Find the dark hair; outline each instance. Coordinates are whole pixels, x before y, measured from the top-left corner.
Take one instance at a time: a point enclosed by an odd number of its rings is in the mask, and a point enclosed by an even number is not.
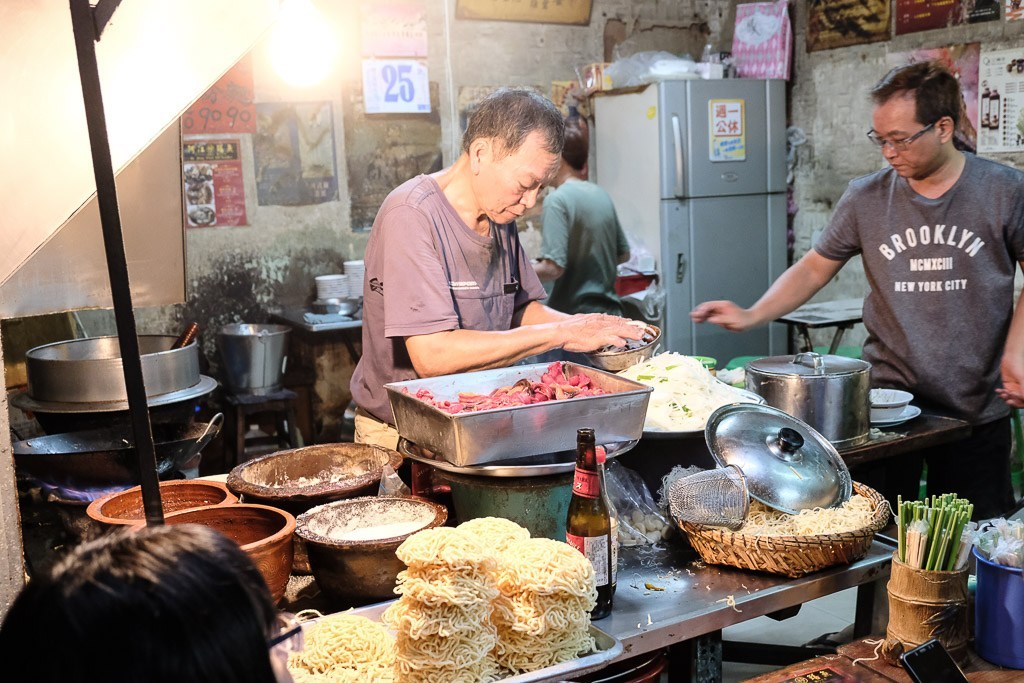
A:
[[[502,152],[507,155],[516,152],[531,132],[538,131],[544,136],[546,150],[553,155],[561,155],[564,139],[564,124],[561,114],[550,100],[530,90],[502,88],[484,98],[470,114],[466,131],[463,136],[462,149],[467,153],[472,142],[478,139],[493,139],[497,141]]]
[[[584,119],[577,116],[568,118],[565,123],[565,140],[561,155],[568,165],[577,171],[582,171],[588,160],[589,148],[589,133]]]
[[[258,570],[237,544],[209,527],[187,524],[116,532],[76,548],[47,575],[32,578],[13,603],[0,629],[0,657],[5,669],[26,667],[25,675],[12,678],[45,683],[74,683],[80,681],[171,683],[275,683],[267,642],[275,622],[274,604]]]
[[[948,116],[953,120],[954,128],[958,125],[962,115],[963,100],[958,79],[937,61],[925,61],[898,67],[889,71],[870,91],[871,100],[877,105],[885,104],[893,97],[904,92],[912,92],[915,102],[915,116],[918,122],[926,125],[936,122],[943,117]]]

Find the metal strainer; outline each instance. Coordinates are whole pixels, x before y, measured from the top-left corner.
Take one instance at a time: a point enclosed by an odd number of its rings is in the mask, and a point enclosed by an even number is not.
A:
[[[724,527],[734,530],[738,529],[743,525],[749,510],[750,500],[745,477],[741,469],[733,464],[726,467],[702,471],[676,480],[669,489],[669,505],[671,513],[676,519],[696,524]]]

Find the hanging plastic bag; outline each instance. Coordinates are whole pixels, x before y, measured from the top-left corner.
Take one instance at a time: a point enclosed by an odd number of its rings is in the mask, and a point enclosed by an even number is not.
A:
[[[619,541],[621,546],[631,546],[656,544],[672,537],[674,529],[671,523],[657,508],[651,495],[639,474],[621,465],[617,461],[609,460],[606,466],[606,479],[610,498],[618,514]]]

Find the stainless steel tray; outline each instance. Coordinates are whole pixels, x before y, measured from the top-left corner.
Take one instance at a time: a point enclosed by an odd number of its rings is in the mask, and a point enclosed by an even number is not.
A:
[[[457,474],[490,477],[537,477],[574,472],[575,467],[575,450],[507,461],[495,461],[488,465],[459,467],[450,463],[432,452],[402,438],[398,445],[398,450],[402,455],[415,461],[429,465],[442,471]],[[631,450],[637,445],[638,440],[605,444],[606,454],[610,460]]]
[[[563,681],[602,669],[622,654],[624,645],[617,639],[592,625],[589,633],[594,637],[597,651],[570,661],[528,673],[520,674],[501,679],[505,683],[538,683],[546,681]],[[349,610],[348,612],[379,622],[382,614],[395,600]]]
[[[617,375],[574,363],[565,363],[567,375],[583,374],[589,377],[593,385],[609,393],[599,395],[451,415],[413,396],[419,389],[429,389],[437,400],[455,399],[460,391],[485,394],[523,379],[539,380],[549,364],[535,364],[385,384],[400,435],[420,446],[441,454],[452,464],[462,467],[574,449],[576,444],[576,429],[593,426],[600,443],[638,440],[641,435],[652,388]]]

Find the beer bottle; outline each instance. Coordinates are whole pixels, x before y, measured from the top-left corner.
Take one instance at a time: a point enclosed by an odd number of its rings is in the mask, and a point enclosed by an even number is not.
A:
[[[597,603],[591,614],[591,619],[601,619],[611,612],[613,588],[611,570],[612,549],[611,544],[611,522],[606,498],[602,491],[593,429],[585,428],[577,431],[577,456],[573,487],[567,515],[566,530],[567,543],[580,551],[590,560],[595,572],[597,588]]]

